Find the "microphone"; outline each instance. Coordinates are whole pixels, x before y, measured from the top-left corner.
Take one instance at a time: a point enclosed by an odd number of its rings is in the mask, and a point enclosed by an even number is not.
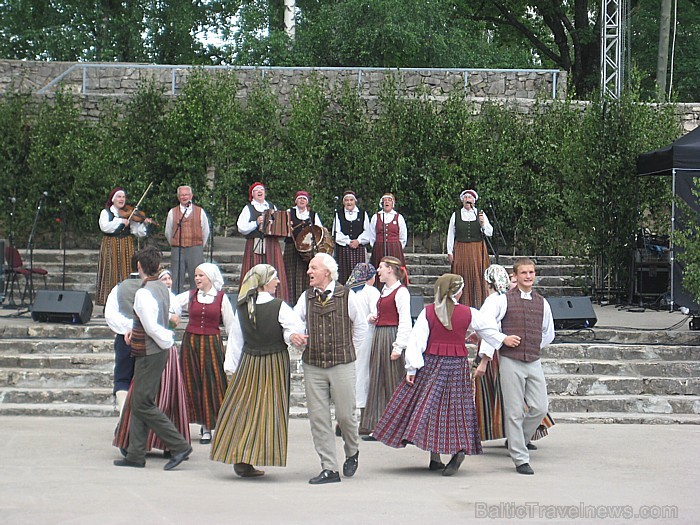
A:
[[[44,191],[43,193],[42,191],[42,195],[43,197],[42,198],[48,197],[49,194],[48,191]]]
[[[193,204],[192,200],[189,200],[186,206],[189,207]]]
[[[15,204],[17,199],[14,197],[10,197],[9,199],[11,203]]]

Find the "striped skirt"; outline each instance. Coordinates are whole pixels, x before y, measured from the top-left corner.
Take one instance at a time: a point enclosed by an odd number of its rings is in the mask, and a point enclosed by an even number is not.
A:
[[[276,296],[286,302],[293,305],[288,297],[287,280],[281,248],[277,237],[265,237],[264,241],[265,245],[265,254],[258,254],[254,252],[254,247],[258,239],[247,239],[244,249],[241,274],[239,281],[239,289],[244,276],[254,266],[258,264],[269,264],[275,268],[280,282],[277,288]]]
[[[172,422],[188,443],[191,442],[189,426],[189,418],[187,412],[187,399],[178,357],[177,347],[173,345],[168,351],[168,358],[161,379],[160,388],[156,398],[156,405]],[[113,445],[119,448],[128,449],[131,413],[130,405],[132,385],[129,390],[120,419],[116,429]],[[165,446],[153,431],[149,431],[146,447],[147,451],[154,449],[166,450]]]
[[[225,351],[220,334],[214,335],[204,335],[194,334],[186,331],[183,336],[180,356],[187,395],[187,405],[190,421],[204,426],[209,429],[214,428],[223,397],[227,387],[227,377],[223,369]]]
[[[484,278],[484,270],[490,266],[489,256],[485,242],[482,241],[478,242],[454,242],[453,262],[451,268],[452,273],[462,276],[464,280],[464,287],[459,303],[476,308],[480,308],[487,295],[486,286]]]
[[[452,357],[436,356],[427,354],[423,368],[418,370],[412,386],[404,382],[397,388],[373,434],[375,438],[389,446],[399,448],[412,443],[423,450],[442,454],[454,454],[463,450],[468,456],[482,453],[468,361],[466,357]]]
[[[343,246],[336,243],[334,253],[338,266],[339,277],[338,281],[342,284],[345,284],[348,278],[357,264],[366,262],[367,254],[365,246],[361,245],[354,249],[347,246]]]
[[[309,277],[306,273],[308,269],[308,262],[301,257],[294,244],[286,243],[283,256],[284,260],[284,265],[287,278],[287,295],[291,304],[295,305],[299,298],[305,290],[309,288]]]
[[[503,408],[503,399],[500,384],[498,357],[497,351],[493,358],[487,365],[485,376],[476,379],[475,401],[481,441],[485,441],[506,438]],[[548,429],[555,424],[553,419],[548,412],[532,438],[533,441],[548,435]]]
[[[372,433],[397,387],[405,376],[405,362],[403,356],[396,360],[391,360],[392,345],[396,339],[398,326],[377,326],[374,332],[370,357],[369,374],[369,388],[364,410],[362,416],[360,427]]]
[[[105,305],[107,297],[113,288],[120,282],[129,277],[131,270],[131,259],[134,253],[134,246],[133,237],[131,235],[122,237],[103,236],[100,250],[97,275],[96,292],[95,305]]]
[[[288,424],[290,381],[290,360],[289,355],[287,351],[264,356],[253,356],[244,353],[239,368],[227,390],[217,422],[217,431],[214,435],[210,458],[227,464],[244,463],[261,466],[286,466],[288,437]]]

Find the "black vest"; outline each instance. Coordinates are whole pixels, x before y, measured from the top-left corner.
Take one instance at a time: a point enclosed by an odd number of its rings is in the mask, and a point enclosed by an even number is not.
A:
[[[269,302],[256,305],[256,328],[249,319],[246,302],[237,307],[238,317],[241,327],[244,341],[243,352],[251,355],[260,356],[282,352],[288,348],[284,340],[283,329],[278,320],[280,308],[282,304],[282,300],[276,298]]]
[[[471,221],[463,221],[461,218],[461,208],[455,212],[455,241],[460,242],[478,242],[482,240],[482,235],[481,228],[477,215],[477,220]]]
[[[347,220],[343,209],[339,210],[337,214],[339,220],[341,232],[346,235],[352,240],[356,240],[364,230],[364,224],[365,210],[358,208],[358,211],[356,220],[352,221]]]

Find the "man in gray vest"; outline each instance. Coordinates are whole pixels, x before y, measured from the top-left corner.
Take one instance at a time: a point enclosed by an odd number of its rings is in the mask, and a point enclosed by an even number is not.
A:
[[[485,269],[490,265],[485,238],[493,236],[493,228],[483,210],[477,210],[476,205],[478,198],[477,192],[472,189],[467,189],[460,194],[461,208],[452,214],[448,227],[447,244],[448,259],[451,265],[451,272],[463,277],[465,286],[459,303],[479,309],[487,295],[485,282],[483,278]]]
[[[306,334],[292,334],[290,341],[296,346],[305,349],[302,355],[306,397],[311,431],[315,449],[321,460],[322,472],[309,480],[310,485],[341,482],[336,457],[336,445],[330,409],[331,401],[335,406],[335,416],[342,432],[346,459],[343,465],[343,475],[351,478],[358,468],[359,446],[358,423],[355,410],[356,358],[355,349],[360,347],[367,332],[367,322],[356,302],[354,292],[338,283],[338,267],[336,262],[329,254],[321,253],[311,259],[307,273],[310,278],[310,289],[306,290],[299,299],[294,309],[306,324]]]
[[[496,301],[489,302],[480,310],[500,322],[502,333],[520,336],[520,344],[511,348],[502,346],[499,351],[499,372],[504,405],[505,430],[509,452],[519,474],[535,474],[529,463],[530,440],[549,409],[545,378],[540,359],[540,350],[552,342],[555,335],[553,319],[549,303],[533,289],[536,274],[535,264],[530,258],[519,258],[512,264],[517,285],[504,295],[499,295]]]
[[[145,464],[145,454],[149,428],[153,431],[173,453],[170,459],[163,470],[171,470],[187,459],[192,452],[192,448],[164,413],[156,406],[156,396],[160,387],[161,378],[168,356],[168,351],[174,343],[173,332],[168,329],[170,291],[157,277],[161,260],[161,253],[154,247],[150,246],[136,252],[135,256],[142,285],[136,292],[134,300],[134,321],[130,342],[135,360],[134,380],[131,395],[131,414],[128,452],[125,458],[114,461],[114,466],[143,468]]]
[[[135,255],[131,259],[132,272],[129,277],[113,288],[108,295],[104,309],[104,317],[110,329],[115,333],[114,350],[115,354],[114,381],[113,393],[115,397],[118,410],[121,415],[134,372],[134,359],[131,355],[131,347],[125,340],[130,339],[133,322],[133,311],[134,299],[136,292],[142,283],[137,270]]]

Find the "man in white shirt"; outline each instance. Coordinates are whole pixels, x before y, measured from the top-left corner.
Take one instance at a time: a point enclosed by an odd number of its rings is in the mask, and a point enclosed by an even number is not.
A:
[[[548,410],[546,383],[540,359],[540,350],[551,343],[555,336],[554,325],[551,310],[547,301],[532,289],[536,275],[535,264],[530,258],[518,258],[512,267],[516,280],[516,287],[483,306],[481,311],[501,322],[501,332],[520,336],[520,344],[511,348],[503,346],[499,351],[499,371],[504,403],[505,434],[508,439],[508,450],[519,474],[535,474],[529,463],[529,451],[527,446]]]
[[[189,278],[189,288],[194,290],[194,269],[204,261],[204,247],[208,241],[210,233],[209,221],[207,215],[203,209],[193,203],[193,192],[191,186],[179,186],[177,192],[179,204],[168,212],[165,229],[165,235],[171,247],[171,269],[173,277],[173,290],[176,294],[182,292],[186,273]]]
[[[135,358],[134,382],[131,392],[131,415],[128,452],[125,458],[114,461],[114,466],[143,468],[145,464],[145,454],[149,428],[153,431],[173,453],[170,459],[163,470],[171,470],[187,459],[192,452],[192,448],[164,413],[156,406],[156,396],[160,387],[161,377],[168,358],[168,351],[174,344],[173,332],[168,327],[170,291],[157,277],[161,260],[161,254],[155,247],[149,246],[136,253],[137,266],[143,285],[136,293],[134,300],[134,323],[129,343]]]
[[[366,320],[354,294],[350,289],[337,283],[338,269],[336,261],[328,254],[320,253],[310,260],[308,272],[311,287],[301,295],[294,310],[306,324],[307,334],[292,334],[290,340],[297,347],[306,348],[302,355],[308,413],[314,445],[322,464],[322,472],[309,480],[310,485],[341,482],[337,466],[335,436],[332,425],[330,407],[332,401],[335,406],[335,417],[341,429],[346,459],[343,465],[343,475],[348,478],[354,475],[358,467],[359,447],[358,423],[355,409],[356,389],[355,349],[360,348],[368,328]]]

